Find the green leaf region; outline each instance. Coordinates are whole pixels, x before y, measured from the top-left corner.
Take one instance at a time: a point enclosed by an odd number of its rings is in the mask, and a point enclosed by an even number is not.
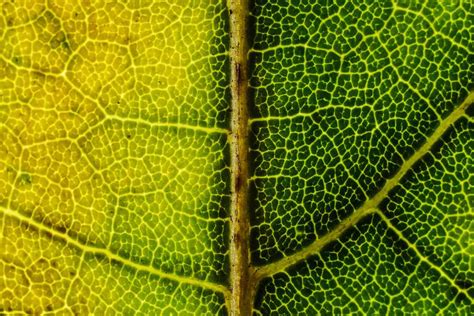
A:
[[[0,315],[270,315],[413,314],[474,315],[474,3],[470,0],[300,0],[113,0],[109,1],[41,0],[7,0],[0,2]]]

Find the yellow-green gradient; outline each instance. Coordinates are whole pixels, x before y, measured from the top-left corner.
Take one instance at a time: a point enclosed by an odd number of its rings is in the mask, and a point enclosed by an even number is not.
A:
[[[0,314],[75,315],[196,315],[390,314],[474,314],[474,225],[474,124],[474,3],[470,0],[445,1],[431,0],[251,0],[196,0],[53,0],[33,1],[7,0],[0,3]]]
[[[155,313],[161,310],[164,314],[219,313],[224,303],[222,289],[228,278],[227,239],[228,230],[229,172],[227,135],[229,122],[228,21],[225,3],[221,1],[11,1],[1,3],[0,26],[0,245],[0,310],[31,313],[55,312],[67,314]]]

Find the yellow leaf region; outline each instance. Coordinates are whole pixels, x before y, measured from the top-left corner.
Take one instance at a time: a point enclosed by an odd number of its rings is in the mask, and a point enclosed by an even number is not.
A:
[[[217,1],[52,1],[2,1],[0,19],[0,239],[0,312],[79,314],[149,313],[160,309],[164,314],[220,312],[224,307],[223,285],[226,281],[227,259],[226,232],[228,228],[229,164],[226,155],[229,99],[227,35],[224,4]]]

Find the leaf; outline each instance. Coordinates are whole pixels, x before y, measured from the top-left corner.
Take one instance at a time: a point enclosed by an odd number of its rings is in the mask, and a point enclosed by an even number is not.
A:
[[[224,292],[228,268],[226,232],[228,228],[229,183],[229,169],[225,161],[228,96],[226,44],[226,9],[222,4],[206,3],[131,2],[127,4],[116,2],[85,4],[75,1],[4,3],[0,68],[1,76],[1,150],[0,203],[2,211],[1,269],[2,279],[0,308],[4,311],[20,311],[37,314],[47,311],[78,314],[143,313],[220,313],[224,307]]]
[[[0,311],[9,314],[235,314],[388,314],[413,313],[472,314],[474,310],[472,251],[474,196],[473,186],[474,160],[472,106],[474,102],[474,44],[472,40],[474,6],[467,1],[315,1],[216,1],[118,1],[87,3],[72,1],[18,1],[1,3],[0,26]]]

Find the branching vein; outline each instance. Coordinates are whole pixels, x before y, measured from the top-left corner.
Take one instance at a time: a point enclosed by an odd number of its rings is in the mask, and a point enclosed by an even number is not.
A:
[[[474,103],[474,92],[471,92],[467,97],[451,114],[441,121],[439,125],[429,138],[428,137],[423,145],[411,156],[405,160],[393,177],[388,180],[378,193],[368,200],[348,217],[339,224],[330,232],[320,238],[316,239],[313,243],[299,251],[291,255],[264,266],[255,268],[254,277],[258,280],[284,270],[293,265],[318,252],[328,244],[337,239],[347,230],[355,225],[361,219],[374,212],[392,189],[397,186],[406,173],[421,159],[442,136],[448,129],[454,123],[464,115],[468,106]]]

